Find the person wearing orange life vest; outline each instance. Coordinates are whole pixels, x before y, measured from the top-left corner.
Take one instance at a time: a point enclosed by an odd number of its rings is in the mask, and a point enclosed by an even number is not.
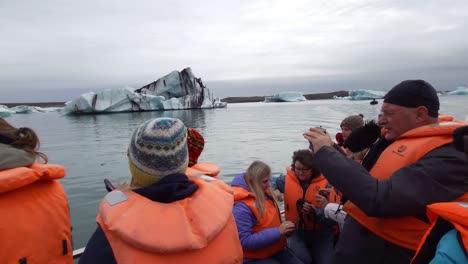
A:
[[[325,218],[323,208],[318,208],[319,206],[316,201],[316,197],[321,189],[326,189],[331,187],[326,179],[322,176],[315,163],[313,154],[307,149],[298,150],[293,153],[291,165],[286,168],[286,175],[282,175],[272,180],[272,188],[284,194],[285,219],[289,221],[294,222],[296,227],[295,231],[292,235],[288,237],[288,244],[293,253],[305,263],[331,263],[333,254],[333,249],[335,237],[337,231],[335,222]]]
[[[263,162],[259,161],[254,161],[249,167],[246,172],[238,175],[234,178],[231,185],[234,193],[234,204],[233,213],[236,220],[237,227],[242,247],[244,251],[244,263],[300,263],[302,262],[298,259],[287,250],[286,236],[294,231],[294,223],[288,221],[282,222],[280,212],[275,200],[272,196],[270,185],[271,170],[269,166]]]
[[[464,125],[460,122],[438,122],[439,100],[435,89],[427,82],[420,80],[409,80],[402,82],[394,87],[385,95],[382,107],[382,115],[379,121],[386,131],[385,141],[378,140],[371,149],[361,165],[342,156],[331,147],[332,143],[328,136],[316,129],[310,128],[303,136],[313,145],[318,165],[325,177],[350,200],[344,207],[348,214],[340,237],[335,247],[335,263],[409,263],[419,243],[429,226],[429,222],[425,214],[426,206],[433,203],[454,201],[463,199],[468,187],[468,183],[465,179],[468,172],[468,160],[450,146],[454,129]],[[372,162],[367,161],[367,157],[372,157]]]
[[[416,254],[411,263],[414,264],[442,264],[446,263],[463,264],[468,263],[468,202],[448,202],[446,203],[436,203],[428,206],[428,216],[433,222],[432,226],[424,237],[420,245]]]
[[[362,162],[359,160],[355,160],[353,156],[349,154],[361,153],[365,155],[373,144],[378,140],[381,135],[381,127],[373,120],[366,121],[364,126],[354,129],[344,142],[347,152],[348,150],[348,157],[357,161],[358,162]],[[342,196],[342,193],[338,191],[334,186],[328,190],[322,190],[326,195],[317,194],[316,199],[320,208],[324,208],[324,213],[325,217],[338,223],[340,230],[342,230],[347,213],[343,210],[343,206],[347,199],[348,198]]]
[[[196,129],[192,128],[188,128],[187,131],[188,136],[187,139],[189,160],[188,167],[186,171],[186,175],[195,177],[199,176],[204,175],[212,177],[217,178],[219,173],[220,173],[220,169],[218,165],[212,162],[203,162],[199,163],[198,159],[202,152],[204,148],[205,141],[203,137]]]
[[[198,159],[202,152],[204,148],[205,141],[204,138],[196,129],[192,128],[187,128],[187,133],[188,137],[187,138],[188,150],[189,160],[188,167],[191,167],[198,163]]]
[[[419,246],[416,254],[411,263],[416,264],[431,263],[429,264],[450,263],[468,263],[468,199],[462,202],[438,203],[429,205],[427,214],[432,223],[431,227],[425,235]],[[464,152],[468,159],[468,126],[464,126],[456,129],[453,134],[453,145],[459,152]]]
[[[131,189],[122,187],[108,193],[100,204],[97,219],[98,227],[90,239],[80,260],[80,264],[97,263],[117,263],[121,264],[132,263],[242,263],[242,252],[232,211],[233,197],[227,190],[198,178],[190,178],[184,173],[188,164],[187,129],[180,120],[173,118],[155,118],[147,121],[138,126],[131,138],[128,150],[129,165],[131,176]]]
[[[0,228],[1,232],[0,241],[0,258],[2,263],[73,263],[70,214],[67,198],[63,186],[56,180],[65,177],[65,167],[57,165],[46,164],[48,160],[46,155],[38,151],[40,143],[36,133],[28,127],[16,128],[0,117]],[[45,163],[35,162],[38,157]]]

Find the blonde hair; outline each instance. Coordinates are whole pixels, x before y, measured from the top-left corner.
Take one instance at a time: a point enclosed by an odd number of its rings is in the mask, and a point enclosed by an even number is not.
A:
[[[249,187],[251,191],[255,196],[255,206],[259,212],[262,217],[265,209],[265,204],[266,194],[271,194],[271,190],[269,188],[265,194],[261,186],[261,181],[266,177],[270,177],[271,173],[271,168],[265,163],[258,160],[254,160],[248,168],[245,174],[244,179],[246,183]]]

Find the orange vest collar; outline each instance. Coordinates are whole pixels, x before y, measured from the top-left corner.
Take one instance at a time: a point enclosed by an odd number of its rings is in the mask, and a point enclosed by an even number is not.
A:
[[[11,191],[28,185],[38,180],[50,180],[63,178],[66,174],[65,167],[59,165],[51,164],[44,164],[36,162],[28,167],[21,167],[5,170],[0,170],[0,193]]]

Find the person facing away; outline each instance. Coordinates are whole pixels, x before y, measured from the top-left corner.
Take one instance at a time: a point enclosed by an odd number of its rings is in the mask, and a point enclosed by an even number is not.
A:
[[[187,129],[180,120],[172,118],[156,118],[145,122],[138,126],[132,135],[128,149],[128,159],[131,176],[130,188],[120,188],[108,193],[100,204],[97,217],[98,226],[88,243],[79,263],[85,264],[92,263],[242,263],[242,252],[232,212],[233,196],[227,191],[201,179],[187,177],[184,173],[188,164]]]
[[[198,163],[198,159],[202,152],[204,148],[205,141],[204,138],[196,129],[192,128],[188,128],[187,130],[188,136],[187,140],[189,160],[188,167],[191,167]]]
[[[320,190],[329,188],[328,182],[321,174],[315,163],[313,153],[306,149],[298,150],[293,153],[291,165],[286,167],[286,174],[273,179],[272,183],[273,189],[279,191],[284,194],[284,200],[285,216],[286,220],[295,223],[295,231],[292,235],[288,237],[288,245],[295,255],[305,263],[331,263],[333,252],[334,241],[337,230],[333,221],[327,220],[324,215],[324,211],[315,200]]]
[[[429,225],[425,212],[427,205],[438,202],[447,202],[462,199],[468,189],[466,178],[468,171],[468,161],[462,154],[451,147],[452,132],[464,124],[460,122],[438,122],[439,100],[435,89],[427,82],[420,80],[410,80],[402,82],[394,87],[386,94],[381,108],[382,114],[378,122],[386,129],[385,144],[376,143],[369,152],[374,158],[374,162],[361,165],[340,155],[334,148],[330,147],[332,143],[328,136],[316,129],[311,128],[303,135],[314,147],[318,166],[329,182],[343,193],[349,200],[345,206],[345,210],[348,214],[342,232],[335,248],[335,263],[409,263]]]
[[[2,263],[73,263],[70,214],[67,198],[64,190],[58,179],[65,177],[65,168],[59,165],[47,164],[48,158],[44,153],[38,152],[40,142],[36,133],[30,128],[25,127],[17,128],[8,123],[5,119],[0,118],[0,234],[0,259]],[[44,163],[36,162],[36,158],[40,158]]]
[[[272,196],[270,185],[271,170],[269,166],[263,162],[258,160],[251,163],[246,172],[235,176],[232,182],[232,189],[234,193],[234,205],[233,212],[236,222],[240,240],[243,249],[244,263],[302,263],[287,251],[287,245],[286,236],[290,234],[294,231],[294,223],[287,221],[282,222],[280,212],[276,202]]]
[[[412,261],[411,264],[421,264],[425,263],[436,264],[453,263],[457,264],[468,263],[468,200],[461,202],[449,202],[432,204],[428,206],[428,216],[432,223],[431,227],[425,235],[418,248],[418,251]],[[468,126],[464,126],[456,129],[453,134],[453,146],[459,151],[463,152],[468,159]]]
[[[343,143],[344,148],[345,146],[345,151],[348,157],[360,163],[366,155],[371,147],[377,140],[381,135],[381,128],[374,119],[369,121],[365,122],[365,125],[357,128],[349,135]]]
[[[218,165],[212,162],[200,162],[200,164],[198,160],[204,148],[205,141],[203,137],[196,129],[192,128],[187,128],[187,135],[188,133],[187,139],[189,160],[188,167],[185,173],[189,176],[204,176],[202,177],[208,176],[212,177],[217,178],[220,172],[220,169]]]

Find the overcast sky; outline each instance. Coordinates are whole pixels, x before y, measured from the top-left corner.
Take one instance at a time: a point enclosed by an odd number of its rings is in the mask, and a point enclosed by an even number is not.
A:
[[[259,0],[244,0],[226,1],[220,0],[116,1],[83,0],[77,1],[44,0],[38,1],[0,0],[0,102],[18,102],[71,100],[83,92],[128,86],[138,88],[173,71],[189,67],[219,96],[262,95],[283,90],[297,90],[306,93],[364,88],[378,90],[387,90],[403,79],[422,78],[432,83],[439,90],[452,90],[458,86],[468,84],[468,0],[422,0],[381,1],[371,0],[313,0],[309,1]]]

